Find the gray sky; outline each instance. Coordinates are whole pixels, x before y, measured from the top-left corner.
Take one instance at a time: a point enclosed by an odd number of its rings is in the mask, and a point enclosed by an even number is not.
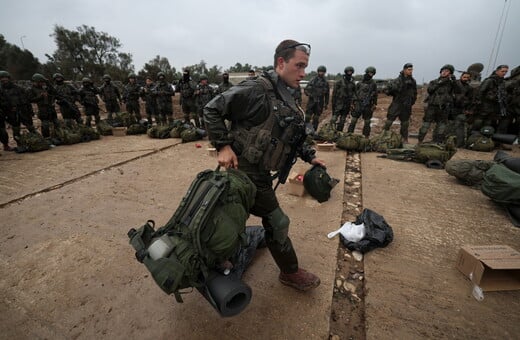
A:
[[[130,0],[49,0],[45,1],[23,0],[0,0],[0,31],[8,42],[30,50],[43,64],[46,60],[45,53],[51,54],[57,49],[51,34],[56,23],[70,30],[85,24],[119,39],[123,46],[120,51],[132,54],[136,72],[157,55],[165,56],[176,69],[205,60],[208,66],[218,65],[225,69],[238,62],[260,66],[271,65],[275,47],[280,41],[288,38],[311,44],[312,50],[308,72],[322,64],[326,66],[329,73],[341,73],[346,65],[354,66],[356,74],[363,73],[366,66],[375,66],[377,70],[376,78],[394,78],[406,62],[412,62],[415,68],[414,75],[418,82],[428,81],[437,77],[441,66],[451,62],[459,71],[476,62],[481,62],[487,69],[505,0],[267,0],[248,1],[244,0],[193,1],[161,0],[136,1]],[[511,68],[520,64],[520,0],[508,0],[510,8],[496,64],[508,64]],[[482,76],[488,76],[490,71],[485,69]]]

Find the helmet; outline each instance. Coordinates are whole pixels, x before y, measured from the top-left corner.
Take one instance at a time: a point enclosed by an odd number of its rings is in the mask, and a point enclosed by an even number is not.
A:
[[[158,78],[162,77],[166,77],[165,76],[164,72],[158,72],[157,75]]]
[[[111,80],[111,79],[110,75],[106,74],[104,75],[103,75],[102,79],[105,80]]]
[[[326,72],[326,67],[322,65],[321,65],[317,68],[317,72]]]
[[[43,75],[39,73],[34,73],[32,77],[32,81],[39,82],[44,82],[48,80],[43,76]]]
[[[520,74],[520,66],[515,67],[512,71],[511,69],[510,75],[510,78],[514,78],[518,75]]]
[[[53,75],[53,79],[60,78],[62,78],[63,80],[64,76],[60,73],[54,73]]]
[[[131,78],[136,78],[136,74],[132,73],[129,73],[128,76],[129,80]]]
[[[205,74],[201,74],[200,76],[200,80],[208,80],[208,76]]]
[[[330,197],[330,193],[332,189],[339,181],[339,180],[330,177],[325,168],[319,165],[315,165],[305,173],[303,180],[304,187],[310,195],[316,199],[320,203],[327,201]]]
[[[348,66],[344,69],[344,73],[348,73],[349,72],[354,73],[354,68],[352,66]]]
[[[0,71],[0,78],[5,78],[3,77],[10,78],[12,77],[10,75],[9,72],[5,71],[1,70],[3,71]]]
[[[455,70],[453,65],[449,64],[447,64],[441,67],[440,72],[442,72],[442,70],[446,69],[450,71],[451,73],[452,74],[453,74]]]
[[[480,132],[483,136],[490,137],[496,132],[492,126],[485,126],[481,128]]]
[[[372,66],[370,66],[366,68],[365,73],[371,73],[375,75],[376,73],[376,68]]]
[[[92,83],[91,79],[87,77],[85,77],[82,79],[82,83]]]

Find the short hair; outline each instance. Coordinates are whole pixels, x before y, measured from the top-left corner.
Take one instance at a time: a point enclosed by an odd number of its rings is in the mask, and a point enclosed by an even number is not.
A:
[[[468,75],[471,77],[471,73],[466,71],[462,71],[460,77],[461,77],[467,74]]]
[[[497,71],[503,68],[509,68],[509,66],[504,64],[497,66],[496,70],[494,71]]]
[[[273,63],[275,70],[277,66],[277,58],[282,57],[286,62],[294,56],[296,48],[290,48],[290,46],[298,45],[300,43],[296,41],[288,39],[289,40],[284,40],[276,47],[274,57],[274,63]]]
[[[406,63],[405,65],[404,63],[403,70],[405,69],[412,68],[413,68],[413,64],[411,63]]]

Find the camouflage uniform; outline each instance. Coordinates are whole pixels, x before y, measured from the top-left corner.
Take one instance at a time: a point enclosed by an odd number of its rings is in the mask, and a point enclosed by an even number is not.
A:
[[[345,73],[334,85],[332,99],[332,117],[331,121],[335,126],[337,131],[343,131],[346,120],[351,109],[352,102],[354,98],[356,90],[356,86],[354,80],[351,78],[354,71],[353,68],[349,73],[345,72]]]
[[[370,127],[371,119],[373,115],[374,108],[376,107],[378,95],[376,82],[366,72],[363,79],[363,80],[357,83],[354,100],[354,109],[352,113],[352,119],[347,131],[353,133],[358,119],[362,117],[364,121],[363,132],[363,136],[369,137],[371,129]]]
[[[229,79],[224,78],[223,82],[221,82],[218,86],[218,93],[222,93],[230,89],[233,85],[230,81],[229,83]]]
[[[452,128],[448,129],[454,131],[456,138],[457,147],[463,147],[465,144],[465,138],[467,134],[466,128],[467,116],[471,114],[474,106],[474,90],[471,86],[468,81],[463,81],[460,79],[455,82],[455,86],[457,87],[457,91],[455,91],[455,98],[452,113],[448,118],[448,124],[452,124]]]
[[[34,114],[30,100],[30,91],[15,84],[13,81],[9,80],[8,82],[2,83],[2,89],[4,93],[4,105],[3,103],[4,120],[11,125],[13,133],[13,138],[18,141],[20,135],[21,125],[22,123],[30,132],[35,132],[35,130],[32,119]]]
[[[101,98],[105,104],[105,108],[108,114],[108,120],[113,120],[113,114],[121,111],[119,102],[121,101],[121,97],[119,89],[114,85],[111,82],[110,78],[105,75],[103,78],[105,82],[99,89],[98,93],[99,93]]]
[[[302,104],[302,90],[300,86],[297,87],[299,88],[294,89],[293,96],[295,101],[297,105],[301,106]]]
[[[290,239],[288,235],[289,219],[281,210],[272,185],[272,179],[270,171],[265,170],[260,164],[247,161],[242,153],[242,146],[234,140],[235,130],[245,126],[253,126],[261,124],[267,120],[271,112],[271,100],[260,77],[272,83],[277,98],[280,98],[284,110],[288,110],[291,114],[303,121],[303,112],[296,106],[292,95],[287,89],[287,85],[279,78],[275,72],[265,73],[256,79],[244,81],[216,97],[204,107],[204,121],[207,128],[210,141],[218,149],[230,144],[238,158],[238,168],[246,173],[257,187],[257,192],[254,205],[250,211],[253,215],[261,217],[265,232],[266,243],[277,265],[283,273],[293,273],[298,270],[298,260]],[[315,151],[305,144],[296,146],[299,155],[304,161],[311,162],[315,157]],[[226,120],[233,122],[229,131],[226,127]]]
[[[197,87],[195,94],[197,109],[198,116],[194,117],[195,121],[195,125],[198,127],[204,128],[203,117],[203,112],[204,106],[212,100],[215,95],[213,88],[207,84],[200,83]]]
[[[55,101],[57,92],[50,83],[45,83],[38,81],[34,82],[29,91],[29,100],[37,105],[38,109],[38,117],[41,121],[41,131],[43,137],[50,137],[50,127],[53,126],[54,130],[59,129],[59,122],[57,117],[57,113],[55,109]]]
[[[63,76],[59,74],[55,74],[53,77],[55,81],[55,87],[57,95],[57,103],[60,107],[60,111],[66,125],[70,127],[73,125],[73,120],[80,124],[82,124],[81,114],[78,108],[74,102],[79,101],[79,94],[77,89],[72,85],[64,82]]]
[[[319,75],[310,80],[303,92],[309,97],[305,114],[305,122],[311,122],[315,130],[317,129],[319,122],[319,118],[323,111],[328,105],[329,101],[329,96],[330,88],[328,83],[324,76],[323,77]]]
[[[197,110],[195,98],[195,92],[197,88],[197,84],[191,79],[189,73],[184,75],[182,80],[178,83],[176,88],[176,92],[180,92],[181,97],[180,102],[184,117],[184,120],[188,123],[192,117],[195,121],[197,116],[196,114]]]
[[[86,118],[86,125],[91,127],[92,115],[94,118],[97,125],[100,121],[98,101],[99,102],[97,95],[99,94],[99,91],[93,84],[89,79],[87,82],[85,77],[83,80],[83,86],[79,89],[80,103],[84,106]]]
[[[0,86],[0,141],[3,145],[4,151],[9,151],[13,150],[9,147],[9,138],[6,127],[6,116],[5,111],[7,108],[7,99],[4,92],[2,88]]]
[[[153,89],[156,83],[150,82],[143,87],[143,91],[141,93],[141,97],[145,102],[145,108],[147,116],[148,124],[152,125],[152,116],[155,118],[156,124],[159,120],[155,92],[154,94]]]
[[[162,124],[166,124],[166,121],[173,122],[173,111],[172,96],[174,96],[174,92],[171,84],[166,81],[164,75],[158,76],[158,80],[152,92],[155,94],[158,109],[159,119]]]
[[[520,136],[520,97],[520,68],[518,67],[511,71],[511,77],[506,81],[507,103],[507,111],[510,116],[512,120],[512,125],[509,132],[516,134]]]
[[[411,110],[417,98],[417,87],[415,79],[411,76],[406,76],[403,69],[397,78],[389,82],[387,87],[385,93],[393,97],[393,99],[388,109],[387,115],[387,119],[384,126],[384,131],[389,131],[391,126],[398,117],[401,123],[400,133],[404,141],[408,141],[408,134],[409,122],[411,115]]]
[[[448,76],[442,77],[442,76],[430,82],[427,89],[428,97],[425,101],[428,105],[425,111],[423,119],[423,123],[419,131],[418,139],[420,143],[423,141],[432,123],[436,123],[433,133],[433,141],[437,143],[444,143],[446,136],[446,132],[449,114],[453,111],[455,94],[458,89],[456,85],[456,78],[451,74]]]
[[[128,82],[125,86],[123,92],[123,101],[126,107],[126,111],[130,114],[134,115],[138,122],[141,118],[139,100],[142,90],[141,86],[135,82],[135,75],[130,75],[134,77],[129,77],[129,79],[134,79],[134,82]]]

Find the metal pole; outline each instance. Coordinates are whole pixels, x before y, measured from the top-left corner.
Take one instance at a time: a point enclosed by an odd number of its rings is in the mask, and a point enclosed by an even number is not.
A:
[[[26,36],[24,35],[20,37],[20,39],[23,50],[25,50],[24,43],[23,42],[23,38],[26,38]]]

